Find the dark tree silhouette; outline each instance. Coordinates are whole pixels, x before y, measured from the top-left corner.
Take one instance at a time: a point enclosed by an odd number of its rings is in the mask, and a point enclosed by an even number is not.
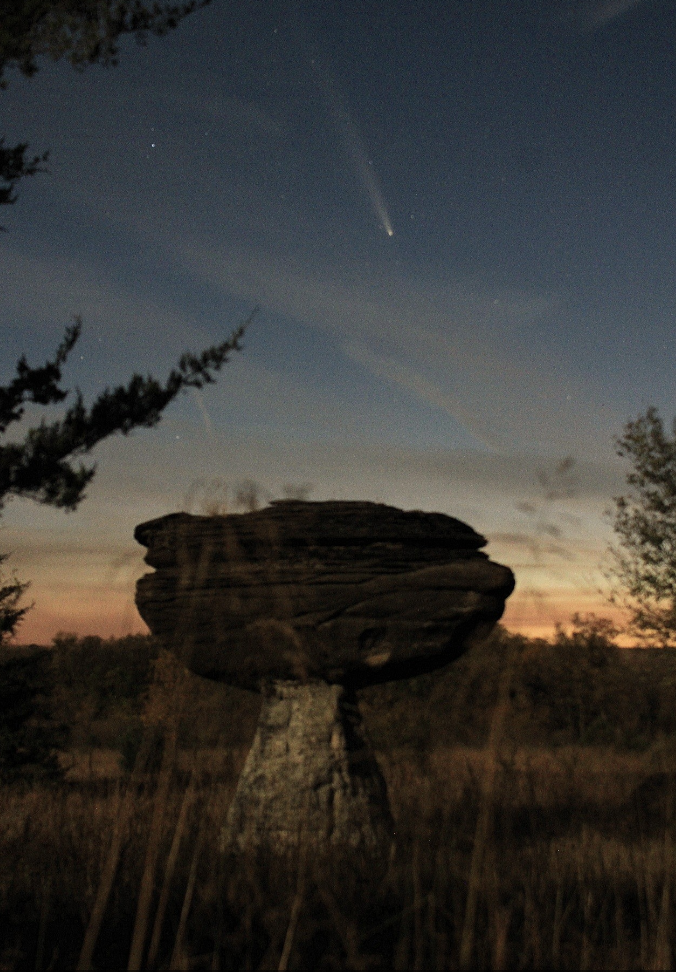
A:
[[[6,89],[5,69],[14,65],[24,76],[31,77],[38,71],[36,58],[47,56],[56,61],[64,57],[79,71],[94,63],[106,66],[117,64],[118,38],[126,34],[134,34],[140,44],[145,45],[148,32],[160,36],[174,29],[185,16],[209,4],[212,0],[193,0],[181,3],[153,2],[148,4],[142,0],[1,0],[0,5],[0,89]],[[13,204],[17,198],[13,191],[17,182],[25,176],[48,171],[40,165],[47,161],[48,153],[28,159],[26,155],[29,143],[23,142],[13,147],[4,147],[4,139],[0,139],[0,178],[5,184],[0,186],[0,205]]]
[[[613,498],[616,505],[614,528],[627,555],[609,547],[616,566],[604,575],[620,581],[621,589],[615,588],[608,599],[613,603],[621,601],[631,614],[630,630],[640,638],[658,642],[664,647],[676,645],[676,441],[666,437],[657,409],[650,407],[645,415],[626,425],[624,436],[616,441],[618,455],[631,458],[635,471],[627,475],[627,483],[637,491],[632,494]],[[676,419],[672,430],[676,438]]]
[[[56,753],[65,746],[69,736],[68,726],[54,719],[52,708],[54,677],[51,650],[31,646],[20,651],[0,648],[0,785],[24,777],[29,771],[33,779],[58,780],[64,776]]]
[[[4,139],[0,139],[0,177],[6,184],[0,186],[0,205],[7,205],[16,202],[17,197],[13,190],[17,181],[24,176],[49,171],[45,168],[41,167],[40,163],[46,162],[49,153],[45,152],[42,156],[35,156],[30,162],[26,157],[26,151],[29,143],[21,143],[11,148],[4,148]],[[0,227],[0,231],[5,231],[5,227]]]
[[[116,432],[126,435],[138,426],[152,427],[159,422],[163,411],[179,392],[189,387],[199,388],[215,381],[210,372],[219,370],[234,350],[241,350],[241,340],[256,311],[223,343],[206,350],[198,357],[185,353],[163,387],[151,376],[133,375],[128,385],[102,391],[88,412],[84,407],[81,391],[76,388],[76,400],[61,420],[48,425],[43,420],[39,427],[29,430],[23,442],[0,445],[0,511],[11,496],[27,497],[41,503],[73,511],[85,496],[84,490],[95,474],[96,464],[87,469],[81,462],[77,470],[70,464],[72,460],[91,451],[97,443]],[[24,413],[24,400],[46,405],[62,401],[69,393],[58,387],[62,366],[80,334],[81,320],[76,316],[75,324],[69,327],[53,361],[40,368],[30,369],[23,355],[17,364],[17,376],[8,387],[0,387],[0,435],[13,422],[20,420]],[[14,632],[16,625],[28,608],[16,609],[17,598],[27,585],[16,582],[0,588],[0,643]]]
[[[34,605],[17,609],[18,602],[24,590],[30,586],[28,582],[21,584],[14,573],[13,582],[0,587],[0,647],[12,636],[21,619]],[[6,560],[9,555],[0,555],[0,564]]]

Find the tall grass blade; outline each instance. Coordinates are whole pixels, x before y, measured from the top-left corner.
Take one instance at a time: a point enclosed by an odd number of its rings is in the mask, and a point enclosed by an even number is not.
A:
[[[170,965],[170,969],[183,969],[185,961],[184,945],[185,931],[193,897],[200,854],[206,831],[206,821],[207,813],[205,812],[201,819],[193,854],[188,880],[186,887],[173,951]]]
[[[460,969],[469,969],[473,952],[476,914],[480,889],[484,853],[490,825],[494,793],[495,775],[497,764],[496,756],[499,745],[508,708],[509,690],[511,682],[511,665],[508,661],[503,670],[486,748],[486,762],[483,780],[481,799],[473,846],[460,950]]]
[[[77,972],[89,972],[93,967],[93,956],[103,919],[108,903],[118,865],[122,847],[127,834],[128,823],[132,814],[139,777],[145,768],[157,737],[154,729],[146,728],[136,756],[131,776],[119,811],[116,816],[111,843],[102,873],[97,895],[86,932],[77,966]]]
[[[190,780],[183,797],[165,869],[163,882],[154,922],[148,954],[147,963],[148,968],[154,968],[156,964],[162,928],[170,893],[173,876],[178,857],[182,838],[185,831],[188,812],[196,794],[195,781],[195,768],[193,764]]]
[[[278,972],[286,972],[298,921],[305,893],[306,862],[307,846],[305,840],[301,840],[300,856],[296,891],[292,906],[290,918],[278,967]]]
[[[423,903],[420,870],[420,842],[416,840],[413,847],[412,870],[414,901],[414,952],[413,969],[417,972],[422,972],[423,968],[424,939],[423,934]]]
[[[154,804],[153,813],[136,913],[128,964],[128,972],[140,972],[149,921],[151,903],[155,880],[156,867],[168,794],[175,761],[177,742],[177,733],[175,729],[169,731],[165,737],[162,761]]]
[[[50,873],[46,878],[44,883],[36,947],[35,968],[36,972],[42,969],[43,965],[45,937],[51,901],[51,891],[52,877]]]

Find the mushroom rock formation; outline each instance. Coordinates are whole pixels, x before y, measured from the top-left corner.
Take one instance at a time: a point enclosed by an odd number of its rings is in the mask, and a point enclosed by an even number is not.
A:
[[[490,633],[515,585],[511,569],[492,562],[480,549],[487,541],[464,523],[443,514],[403,510],[370,502],[279,500],[261,511],[223,516],[196,516],[178,512],[136,526],[134,537],[149,549],[144,560],[157,571],[138,580],[135,604],[153,634],[194,673],[262,693],[263,701],[257,731],[225,824],[222,846],[243,849],[266,844],[277,849],[297,847],[303,835],[311,842],[376,852],[386,846],[393,831],[385,784],[361,726],[355,691],[369,684],[410,677],[445,666]]]

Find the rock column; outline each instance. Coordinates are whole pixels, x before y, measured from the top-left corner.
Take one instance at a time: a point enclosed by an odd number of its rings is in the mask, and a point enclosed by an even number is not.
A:
[[[304,840],[308,846],[362,852],[367,856],[388,854],[394,831],[385,782],[363,730],[358,706],[343,686],[317,681],[303,684],[292,681],[275,681],[266,689],[257,730],[221,835],[221,850],[232,851],[266,847],[277,852],[295,851]]]

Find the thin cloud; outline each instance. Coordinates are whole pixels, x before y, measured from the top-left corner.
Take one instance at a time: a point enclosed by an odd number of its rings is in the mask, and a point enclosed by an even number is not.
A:
[[[592,30],[602,27],[636,7],[646,2],[646,0],[592,0],[581,5],[577,4],[571,11],[570,15],[583,29]]]
[[[409,390],[428,405],[433,397],[447,412],[452,400],[462,404],[482,440],[514,450],[527,448],[588,454],[598,450],[599,420],[607,427],[610,442],[612,416],[609,409],[602,413],[580,380],[547,345],[531,338],[530,326],[535,327],[534,336],[543,332],[542,322],[552,323],[563,317],[560,295],[492,288],[478,279],[439,281],[394,278],[365,281],[357,268],[342,270],[342,280],[335,271],[304,267],[297,259],[248,247],[225,245],[207,234],[191,232],[176,209],[159,203],[143,215],[130,209],[128,198],[114,206],[116,225],[134,233],[167,269],[173,266],[185,282],[201,288],[206,283],[228,299],[260,305],[265,316],[278,315],[329,334],[346,356],[354,357],[356,343],[370,356],[396,363],[402,388],[406,370]],[[459,411],[454,411],[461,424],[468,425]],[[182,321],[180,333],[184,335],[189,322]],[[96,198],[85,202],[96,209]],[[173,332],[164,323],[162,333]],[[411,373],[425,378],[412,381]]]
[[[280,137],[284,132],[286,125],[259,104],[233,95],[223,95],[215,91],[191,91],[184,87],[174,87],[163,89],[137,82],[135,86],[137,98],[147,104],[159,99],[177,113],[182,112],[192,124],[197,120],[201,123],[215,126],[220,131],[228,127],[254,129],[273,137]]]
[[[346,283],[291,267],[280,260],[240,250],[236,253],[196,244],[171,243],[182,266],[190,265],[201,278],[243,300],[257,299],[267,313],[279,314],[325,331],[337,338],[344,353],[355,358],[359,346],[362,362],[380,360],[379,369],[389,360],[390,381],[396,371],[398,383],[428,403],[435,402],[468,426],[467,415],[475,416],[471,431],[494,448],[516,448],[531,443],[556,443],[564,449],[584,436],[598,439],[593,406],[577,380],[562,371],[545,347],[530,345],[527,360],[511,336],[547,312],[548,300],[539,296],[488,300],[482,293],[472,300],[430,283],[424,287],[413,281],[391,281],[388,287],[371,287],[361,283]],[[561,408],[566,408],[571,420],[561,427]],[[464,417],[451,403],[463,403]],[[555,310],[555,303],[549,300],[550,314]]]
[[[122,285],[111,276],[105,276],[98,267],[89,267],[75,257],[67,258],[56,253],[39,257],[25,254],[6,243],[2,246],[4,314],[6,318],[24,318],[39,322],[43,320],[61,336],[65,325],[70,322],[74,314],[82,315],[86,327],[95,326],[113,331],[116,337],[128,342],[151,333],[162,333],[164,337],[179,336],[184,340],[187,331],[198,326],[189,320],[168,301],[162,301],[150,296],[141,299],[131,290]],[[31,287],[26,287],[26,280],[31,280]]]
[[[375,375],[390,381],[413,393],[423,400],[441,409],[462,426],[484,448],[497,452],[505,452],[505,444],[481,426],[476,417],[463,407],[456,397],[442,391],[434,382],[398,361],[371,353],[364,346],[354,342],[350,342],[344,347],[350,357],[364,365]]]

